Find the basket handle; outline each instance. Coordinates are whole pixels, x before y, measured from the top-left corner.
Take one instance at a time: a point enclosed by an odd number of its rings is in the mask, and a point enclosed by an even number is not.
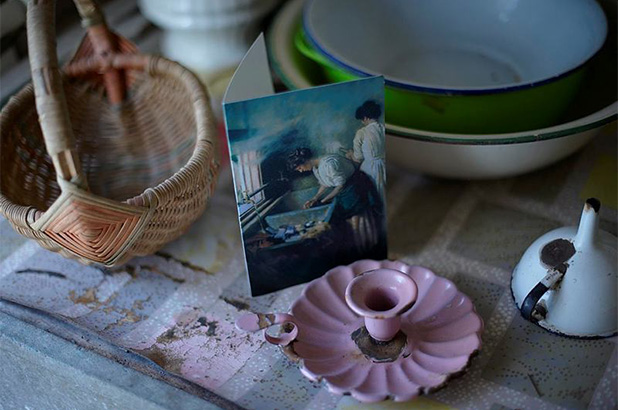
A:
[[[104,16],[102,12],[97,3],[91,0],[74,0],[74,3],[77,9],[82,21],[82,26],[86,28],[100,24],[106,24]]]
[[[75,139],[69,117],[56,50],[55,33],[55,0],[28,0],[27,5],[27,29],[29,56],[37,109],[47,151],[52,159],[58,178],[73,182],[82,188],[87,190],[87,182],[82,172],[79,159],[75,147]],[[114,40],[106,25],[102,12],[92,0],[73,0],[82,18],[82,25],[86,26],[97,57],[104,59],[114,54]],[[111,70],[104,73],[104,81],[111,104],[121,102],[124,97],[124,85],[122,74],[117,70]]]
[[[35,93],[36,106],[47,151],[52,159],[58,178],[73,182],[86,190],[86,180],[83,176],[78,156],[75,150],[75,140],[69,117],[56,51],[55,32],[55,0],[29,0],[27,6],[27,32],[30,64],[33,84]]]
[[[81,18],[82,26],[88,30],[88,35],[94,50],[95,57],[102,59],[110,58],[117,50],[117,43],[116,38],[109,30],[105,20],[104,15],[97,3],[93,0],[73,0]],[[104,72],[103,78],[108,98],[111,104],[119,104],[124,100],[126,87],[125,78],[119,70],[109,69]]]

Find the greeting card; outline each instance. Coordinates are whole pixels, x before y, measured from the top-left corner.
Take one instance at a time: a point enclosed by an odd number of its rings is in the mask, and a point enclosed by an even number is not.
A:
[[[333,267],[366,258],[380,260],[386,257],[384,97],[384,81],[382,77],[371,77],[359,80],[275,94],[269,70],[264,39],[260,35],[236,71],[224,99],[224,110],[241,233],[252,296],[257,296],[315,279]]]

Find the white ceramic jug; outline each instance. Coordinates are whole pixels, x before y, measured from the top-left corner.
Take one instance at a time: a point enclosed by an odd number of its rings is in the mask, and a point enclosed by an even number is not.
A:
[[[586,201],[581,217],[579,227],[562,227],[542,235],[527,249],[512,275],[511,287],[514,299],[524,318],[533,321],[549,331],[573,337],[604,337],[616,334],[618,328],[617,321],[617,237],[598,228],[598,215],[600,208],[600,202],[592,197]]]
[[[201,76],[209,76],[224,69],[236,66],[242,58],[259,33],[259,25],[262,19],[266,15],[277,5],[280,0],[139,0],[140,10],[153,23],[164,29],[161,44],[163,54],[169,58],[178,61]]]

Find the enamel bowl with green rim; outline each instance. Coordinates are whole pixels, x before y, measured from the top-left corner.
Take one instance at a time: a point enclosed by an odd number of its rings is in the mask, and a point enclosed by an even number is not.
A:
[[[473,134],[461,134],[426,131],[411,127],[397,126],[387,123],[387,160],[411,170],[437,176],[461,179],[486,179],[513,176],[538,169],[564,158],[582,147],[600,131],[602,126],[615,120],[618,111],[616,70],[617,56],[616,33],[612,32],[608,37],[609,41],[592,61],[583,85],[574,102],[567,110],[565,120],[547,127],[508,133],[499,133],[487,135]],[[327,82],[317,64],[299,52],[294,43],[294,35],[300,26],[304,0],[293,0],[287,2],[275,17],[267,33],[267,44],[271,65],[277,75],[289,89],[307,88]],[[608,16],[616,16],[616,2],[612,0],[602,1],[603,7],[609,7]],[[609,27],[614,29],[617,23],[613,19]]]
[[[530,0],[508,1],[482,0],[391,0],[387,2],[376,0],[307,0],[303,15],[303,29],[296,34],[296,42],[300,51],[320,65],[330,82],[343,81],[370,75],[384,75],[386,83],[387,123],[431,131],[480,134],[513,132],[550,126],[558,120],[578,91],[588,62],[603,45],[607,32],[607,23],[603,11],[595,0]]]

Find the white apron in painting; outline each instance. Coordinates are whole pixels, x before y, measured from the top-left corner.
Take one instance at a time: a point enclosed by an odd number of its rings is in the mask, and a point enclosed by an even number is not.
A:
[[[384,125],[380,124],[374,120],[357,131],[353,142],[354,154],[354,159],[361,163],[360,170],[366,173],[373,181],[379,194],[383,197],[385,193],[386,183],[385,155],[384,138]]]

